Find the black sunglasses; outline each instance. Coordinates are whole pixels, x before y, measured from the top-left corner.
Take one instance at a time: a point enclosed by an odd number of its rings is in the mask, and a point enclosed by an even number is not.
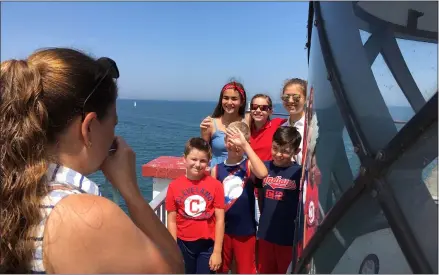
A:
[[[251,104],[250,109],[253,110],[257,110],[258,108],[262,111],[266,111],[266,112],[272,109],[271,108],[269,105],[265,105]]]
[[[82,120],[86,119],[85,118],[85,105],[89,99],[94,93],[105,78],[109,75],[114,79],[118,79],[119,77],[119,71],[116,62],[110,58],[106,57],[102,57],[97,60],[97,62],[104,68],[106,68],[105,74],[99,80],[91,92],[84,101],[82,108]]]

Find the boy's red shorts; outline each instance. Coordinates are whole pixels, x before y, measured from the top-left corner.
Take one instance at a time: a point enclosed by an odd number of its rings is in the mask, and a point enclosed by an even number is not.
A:
[[[222,266],[219,273],[228,273],[232,266],[233,258],[235,258],[236,266],[236,270],[237,274],[256,274],[255,251],[256,239],[256,235],[246,236],[236,236],[232,235],[224,234],[223,248],[222,257]]]
[[[285,246],[279,245],[266,241],[262,239],[258,239],[258,273],[263,274],[285,274],[292,260],[293,252],[293,246]]]

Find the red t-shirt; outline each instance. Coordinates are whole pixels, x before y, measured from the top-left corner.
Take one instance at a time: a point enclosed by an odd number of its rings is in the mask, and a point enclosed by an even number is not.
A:
[[[225,209],[224,189],[221,183],[209,175],[207,175],[200,180],[190,180],[185,176],[181,176],[170,183],[168,189],[166,199],[166,211],[176,211],[177,237],[185,241],[194,241],[200,239],[215,239],[215,216],[214,212],[216,208]]]
[[[280,125],[284,123],[286,119],[279,118],[275,118],[270,120],[260,129],[258,131],[252,127],[251,131],[250,144],[252,148],[258,156],[262,161],[272,160],[272,156],[271,151],[273,136],[276,131]]]

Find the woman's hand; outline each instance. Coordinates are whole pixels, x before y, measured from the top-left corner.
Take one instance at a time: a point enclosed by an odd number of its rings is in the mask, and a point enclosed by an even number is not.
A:
[[[206,116],[208,117],[204,118],[200,125],[201,130],[206,130],[210,128],[212,126],[213,120],[210,116]]]
[[[222,262],[221,255],[221,253],[217,252],[213,252],[210,258],[209,262],[209,266],[212,271],[216,271],[219,270],[220,267]]]
[[[126,199],[131,196],[141,194],[137,184],[136,169],[136,157],[134,152],[130,146],[120,137],[116,137],[117,146],[117,150],[111,155],[107,157],[101,167],[101,169],[105,176],[115,188],[117,188],[123,197]]]

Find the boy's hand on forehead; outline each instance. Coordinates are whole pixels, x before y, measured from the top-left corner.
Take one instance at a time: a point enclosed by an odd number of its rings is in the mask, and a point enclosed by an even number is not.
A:
[[[235,127],[231,127],[226,129],[226,134],[229,142],[234,145],[242,148],[247,145],[248,145],[248,142],[240,130]]]

